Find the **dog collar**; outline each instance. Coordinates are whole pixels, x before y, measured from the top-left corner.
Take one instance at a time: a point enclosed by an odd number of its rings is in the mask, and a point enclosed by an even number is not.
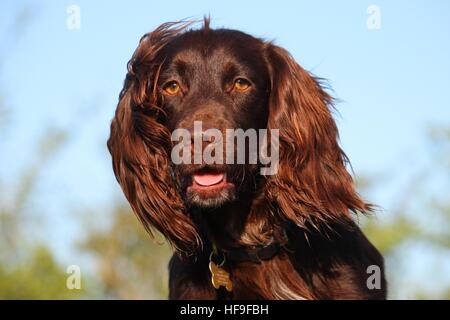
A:
[[[225,251],[220,251],[214,248],[209,257],[209,269],[211,273],[211,281],[215,289],[220,289],[220,287],[224,287],[230,293],[233,289],[233,285],[230,274],[227,270],[230,266],[225,263],[229,263],[232,265],[243,262],[262,263],[260,261],[269,260],[279,253],[280,249],[280,244],[274,241],[267,245],[243,246]]]
[[[236,248],[231,250],[223,251],[224,258],[229,262],[234,264],[243,262],[247,262],[260,263],[265,260],[270,260],[279,253],[280,249],[280,244],[277,242],[272,242],[266,245],[248,246],[244,246]]]

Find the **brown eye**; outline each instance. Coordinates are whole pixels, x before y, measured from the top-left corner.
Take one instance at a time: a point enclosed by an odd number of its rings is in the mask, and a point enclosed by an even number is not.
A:
[[[245,79],[241,78],[239,78],[235,80],[234,85],[234,89],[235,89],[242,92],[247,90],[251,85],[249,81]]]
[[[163,91],[169,95],[175,95],[179,93],[180,92],[180,88],[179,84],[175,81],[171,81],[167,83],[163,86]]]

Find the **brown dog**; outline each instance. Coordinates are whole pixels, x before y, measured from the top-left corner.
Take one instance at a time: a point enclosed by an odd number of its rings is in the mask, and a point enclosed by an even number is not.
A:
[[[330,112],[332,99],[318,81],[296,63],[285,49],[238,31],[223,29],[212,30],[205,19],[205,25],[200,30],[186,30],[187,23],[166,23],[143,37],[128,66],[128,72],[113,122],[108,146],[112,155],[114,172],[135,213],[148,230],[153,227],[162,233],[174,247],[175,253],[170,263],[170,298],[175,299],[381,299],[386,297],[383,259],[352,220],[351,212],[368,212],[372,208],[355,193],[353,180],[346,169],[347,158],[338,144],[338,130]],[[216,128],[220,133],[230,129],[279,129],[279,161],[275,175],[259,175],[261,163],[215,164],[174,164],[171,158],[173,130],[183,128],[192,133],[195,121],[201,121],[204,129]],[[377,286],[368,286],[369,266],[380,272]],[[211,144],[211,140],[203,139],[202,145]]]

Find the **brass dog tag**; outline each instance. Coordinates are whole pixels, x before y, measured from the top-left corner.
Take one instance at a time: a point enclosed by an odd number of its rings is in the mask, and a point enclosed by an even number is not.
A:
[[[211,261],[210,260],[209,267],[212,276],[211,279],[213,286],[215,289],[219,289],[221,286],[225,287],[228,292],[232,292],[232,282],[230,278],[230,274],[226,271],[213,262]]]

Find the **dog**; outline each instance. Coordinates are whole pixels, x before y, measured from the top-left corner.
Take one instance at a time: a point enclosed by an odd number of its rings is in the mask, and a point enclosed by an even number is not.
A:
[[[385,299],[387,294],[383,257],[364,235],[354,221],[353,214],[373,212],[373,206],[362,199],[355,190],[353,179],[347,170],[348,159],[339,145],[337,128],[332,115],[333,100],[321,80],[303,69],[286,50],[272,43],[235,30],[211,28],[206,18],[201,28],[190,28],[191,22],[182,21],[164,24],[142,37],[128,65],[128,71],[112,123],[108,145],[115,175],[135,214],[150,233],[155,229],[163,234],[175,252],[169,264],[169,299]],[[217,154],[221,149],[216,140],[202,134],[211,129],[218,134],[238,128],[245,132],[253,132],[260,139],[264,129],[277,139],[268,139],[267,148],[277,152],[276,170],[270,174],[261,174],[262,160],[250,163],[250,142],[245,142],[244,147],[227,149],[228,155],[241,151],[246,161],[227,163],[201,161],[175,164],[172,156],[175,143],[173,132],[180,129],[192,134],[182,146],[193,147],[183,152],[189,159],[196,144],[206,148],[215,144]],[[194,131],[196,123],[203,125],[199,133]],[[367,270],[375,270],[379,274],[372,274]],[[199,144],[194,138],[200,136]]]

